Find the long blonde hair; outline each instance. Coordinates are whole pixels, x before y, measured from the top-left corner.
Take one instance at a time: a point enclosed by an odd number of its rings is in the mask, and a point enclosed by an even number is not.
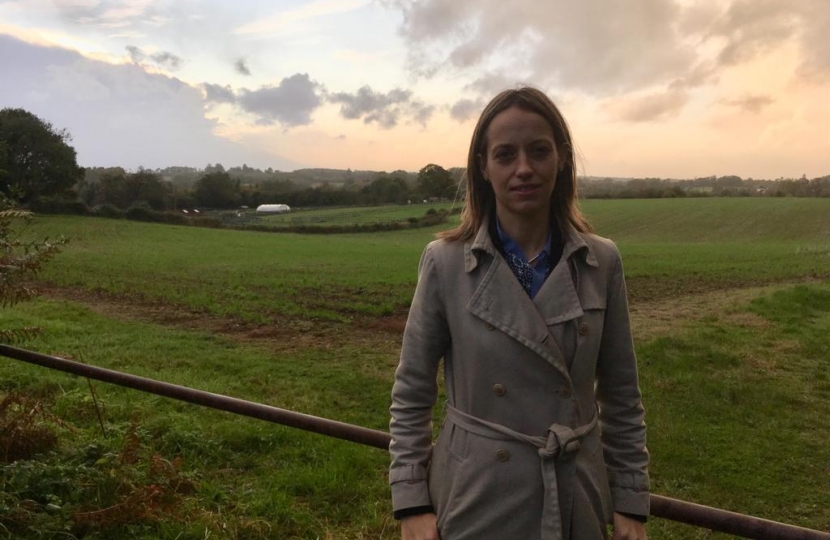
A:
[[[550,211],[563,235],[567,235],[568,224],[578,232],[592,232],[592,228],[577,207],[577,180],[574,151],[570,131],[564,118],[553,102],[541,91],[532,87],[525,86],[517,89],[503,91],[492,99],[483,111],[477,123],[471,140],[465,177],[466,197],[459,227],[439,233],[438,237],[450,241],[463,241],[473,238],[485,219],[495,211],[495,196],[491,185],[483,178],[481,156],[486,155],[487,133],[490,124],[497,115],[507,109],[514,106],[526,111],[538,114],[547,120],[553,131],[555,141],[563,167],[558,174],[552,194]]]

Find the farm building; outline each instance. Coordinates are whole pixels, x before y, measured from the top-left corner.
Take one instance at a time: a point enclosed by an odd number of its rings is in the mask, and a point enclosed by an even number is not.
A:
[[[281,213],[290,212],[290,207],[285,204],[262,204],[257,207],[256,210],[257,213]]]

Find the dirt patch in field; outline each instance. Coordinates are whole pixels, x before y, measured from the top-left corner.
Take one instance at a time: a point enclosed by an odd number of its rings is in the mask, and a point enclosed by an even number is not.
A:
[[[309,348],[334,349],[345,346],[368,347],[397,354],[406,320],[406,311],[387,316],[352,315],[349,322],[306,319],[277,314],[270,314],[270,323],[260,324],[232,318],[220,317],[212,314],[162,302],[154,302],[76,288],[63,288],[39,285],[39,289],[44,297],[68,300],[84,305],[101,315],[121,320],[144,321],[185,330],[196,330],[220,335],[244,342],[256,342],[264,344],[275,351],[284,352]],[[788,286],[811,279],[770,285],[716,290],[698,290],[692,293],[693,286],[684,294],[677,290],[663,298],[646,300],[651,294],[632,295],[630,306],[632,329],[636,341],[640,342],[681,331],[698,322],[708,319],[721,321],[740,326],[762,328],[770,324],[762,317],[743,311],[742,307],[751,300]]]
[[[636,341],[646,341],[654,338],[679,332],[691,325],[706,319],[718,320],[741,326],[763,327],[769,324],[766,320],[756,315],[742,311],[740,309],[753,299],[766,295],[787,285],[770,286],[712,291],[671,298],[665,300],[633,301],[630,306],[632,330]]]
[[[394,348],[400,346],[400,339],[406,319],[405,313],[386,317],[354,316],[349,323],[325,320],[314,320],[271,313],[269,323],[255,323],[231,317],[223,317],[178,305],[161,302],[152,302],[96,291],[82,289],[38,285],[41,295],[48,298],[72,301],[87,307],[99,315],[117,320],[147,322],[183,330],[198,331],[219,335],[242,342],[255,342],[263,344],[275,352],[285,352],[309,348],[330,349],[348,345]]]

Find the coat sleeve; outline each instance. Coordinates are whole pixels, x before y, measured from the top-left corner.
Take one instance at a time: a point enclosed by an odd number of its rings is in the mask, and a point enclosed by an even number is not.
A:
[[[418,281],[404,333],[400,361],[396,371],[392,395],[390,430],[392,440],[390,445],[391,463],[389,475],[394,511],[431,505],[427,483],[427,469],[432,447],[432,410],[437,398],[437,372],[440,361],[448,347],[450,340],[440,283],[438,277],[432,243],[425,249],[420,262]]]
[[[597,367],[597,396],[603,448],[615,512],[649,516],[649,479],[647,470],[649,458],[646,442],[646,429],[639,385],[636,360],[630,326],[625,282],[619,253],[614,249],[614,263],[608,287],[604,327]]]

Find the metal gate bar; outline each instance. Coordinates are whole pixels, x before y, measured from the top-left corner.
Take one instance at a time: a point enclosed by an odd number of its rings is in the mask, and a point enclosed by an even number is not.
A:
[[[0,344],[0,355],[37,365],[158,395],[321,434],[387,450],[391,439],[388,433],[327,419],[199,390],[129,374]],[[667,519],[716,531],[757,540],[830,540],[830,533],[799,527],[653,494],[650,498],[652,516]]]

